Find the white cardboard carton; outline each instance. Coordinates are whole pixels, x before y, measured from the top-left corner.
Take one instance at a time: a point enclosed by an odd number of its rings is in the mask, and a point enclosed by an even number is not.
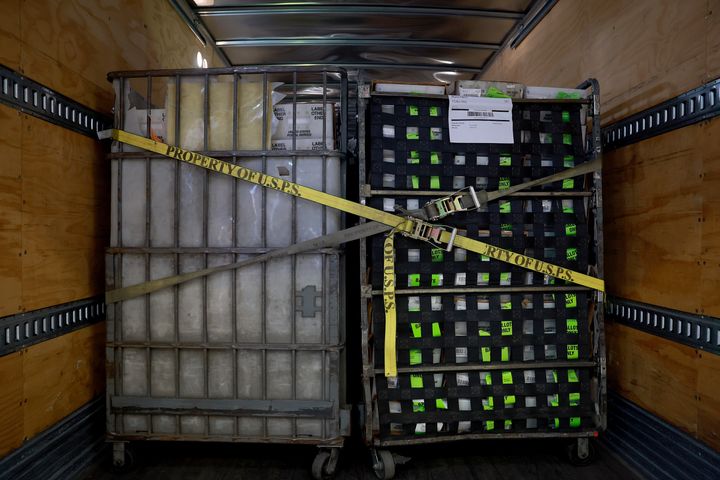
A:
[[[293,103],[286,103],[275,105],[273,109],[275,118],[277,119],[278,123],[272,136],[272,141],[295,138],[318,139],[323,139],[323,123],[325,126],[325,139],[332,139],[334,134],[334,124],[333,120],[334,116],[334,107],[332,103],[325,103],[325,110],[322,103],[296,102],[295,119],[295,125],[293,125]]]

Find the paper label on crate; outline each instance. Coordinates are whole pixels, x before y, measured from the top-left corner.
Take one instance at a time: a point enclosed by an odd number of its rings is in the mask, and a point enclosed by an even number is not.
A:
[[[459,96],[449,96],[449,111],[448,115],[450,143],[483,143],[510,144],[514,143],[512,115],[512,99]]]

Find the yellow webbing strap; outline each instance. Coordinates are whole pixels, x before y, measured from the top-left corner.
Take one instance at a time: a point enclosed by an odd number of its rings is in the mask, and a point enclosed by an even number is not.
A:
[[[405,218],[279,178],[227,162],[116,129],[99,132],[100,139],[109,138],[216,172],[279,191],[390,226],[400,233],[412,233],[414,225],[413,220]],[[590,276],[469,238],[458,235],[454,238],[454,246],[498,260],[600,291],[604,291],[604,280]],[[439,239],[441,243],[448,245],[451,240],[451,232],[443,231]]]
[[[383,252],[384,259],[383,278],[383,299],[385,314],[385,329],[384,354],[385,376],[390,377],[397,376],[396,341],[396,319],[394,258],[395,254],[394,245],[394,232],[392,232],[385,238]]]

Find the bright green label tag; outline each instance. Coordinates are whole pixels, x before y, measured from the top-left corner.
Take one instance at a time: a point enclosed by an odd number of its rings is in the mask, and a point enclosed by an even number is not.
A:
[[[418,158],[408,158],[408,163],[411,164],[418,164],[420,163],[420,159]]]
[[[579,381],[577,373],[577,371],[573,369],[569,369],[568,372],[568,382],[571,383],[578,383]]]
[[[410,153],[410,158],[415,160],[419,160],[420,157],[419,152],[420,151],[411,150]]]
[[[488,283],[489,281],[489,273],[484,272],[479,274],[480,275],[480,279],[482,283]]]
[[[564,179],[562,184],[562,188],[565,189],[570,189],[574,188],[574,179],[570,178],[568,179]]]
[[[574,157],[573,155],[565,155],[563,158],[563,166],[566,168],[571,168],[575,166]]]
[[[510,320],[506,321],[501,321],[501,336],[512,336],[512,322],[513,321]]]
[[[558,407],[559,405],[559,401],[558,394],[554,394],[550,396],[550,406],[553,407]]]
[[[413,412],[416,413],[421,412],[425,412],[425,407],[424,400],[412,400]]]
[[[499,166],[511,166],[512,162],[512,157],[508,155],[501,155],[500,158],[499,162]]]
[[[508,177],[500,177],[499,182],[499,190],[502,190],[510,188],[511,184],[510,178]]]
[[[504,397],[504,403],[506,408],[510,408],[514,406],[516,402],[516,398],[515,395],[507,395],[505,396]]]
[[[565,231],[567,236],[576,236],[577,230],[576,224],[566,224],[565,227]]]
[[[410,349],[409,353],[409,357],[410,365],[417,365],[422,363],[422,351],[419,349]]]
[[[420,274],[412,274],[408,275],[408,286],[412,287],[415,286],[419,286],[420,284]]]
[[[419,189],[419,178],[420,177],[412,175],[414,176],[411,176],[411,185],[413,189]]]
[[[411,106],[408,106],[409,114],[411,116],[418,116],[419,112],[418,107],[413,105],[409,105]]]
[[[508,419],[504,420],[504,426],[505,430],[511,430],[512,428],[512,420]]]
[[[575,308],[577,305],[577,299],[576,294],[572,293],[568,293],[566,294],[565,295],[565,307],[568,308]]]
[[[567,319],[566,322],[566,329],[567,333],[572,334],[578,334],[578,327],[577,320],[575,319]]]
[[[406,132],[406,139],[411,140],[418,140],[419,138],[419,133],[414,131],[410,132],[408,132],[410,131]]]
[[[485,362],[490,362],[491,360],[491,351],[490,347],[481,347],[481,353],[482,361]]]
[[[511,310],[512,308],[512,303],[511,301],[509,302],[502,302],[501,305],[501,309],[504,310]]]
[[[558,379],[557,375],[557,371],[556,370],[552,370],[552,374],[554,382],[555,383],[557,383]]]
[[[570,417],[570,427],[575,428],[577,428],[581,426],[581,418],[579,417]]]
[[[565,123],[569,123],[570,121],[570,112],[567,111],[563,111],[562,114],[562,121]]]
[[[412,331],[412,334],[414,338],[421,338],[422,336],[422,331],[421,324],[417,322],[412,322],[410,323]]]
[[[447,403],[448,402],[444,399],[438,399],[440,398],[436,399],[436,408],[439,409],[443,409],[443,410],[448,408]]]
[[[485,423],[485,425],[486,431],[490,431],[494,430],[495,426],[495,422],[492,420],[487,420]]]
[[[575,247],[571,247],[566,249],[566,256],[567,260],[577,260],[577,250]]]
[[[490,261],[490,258],[488,256],[484,255],[481,254],[481,261],[488,262]]]
[[[578,406],[580,401],[580,393],[578,392],[573,392],[569,393],[569,405],[572,406]]]
[[[480,328],[479,331],[479,336],[490,336],[490,332],[487,330]]]
[[[483,373],[480,375],[484,375],[484,380],[486,385],[492,385],[492,377],[490,373],[486,372],[484,373]]]
[[[423,388],[423,380],[422,375],[416,374],[411,374],[410,379],[411,384],[411,388]]]
[[[560,424],[560,422],[559,418],[554,418],[553,421],[553,428],[559,428]]]
[[[432,325],[432,336],[435,337],[439,337],[442,335],[439,323],[437,322],[433,322]]]
[[[429,113],[431,117],[436,117],[440,115],[439,108],[435,106],[431,106],[429,110]]]
[[[483,409],[486,410],[493,410],[494,406],[494,404],[493,397],[489,397],[487,398],[482,400]]]
[[[563,144],[567,145],[571,145],[572,143],[572,135],[567,133],[563,134]]]
[[[509,201],[500,201],[499,209],[500,213],[511,213],[511,202]]]
[[[512,373],[511,371],[503,371],[502,374],[502,384],[506,385],[511,384],[509,385],[513,384],[513,380]]]
[[[510,350],[509,347],[506,346],[501,348],[501,360],[502,362],[506,362],[509,361],[510,354]]]
[[[430,179],[430,188],[433,189],[440,189],[440,181],[439,176],[431,176]]]
[[[578,345],[576,344],[570,344],[568,345],[567,346],[567,359],[570,360],[577,359],[579,358],[579,354]]]
[[[431,279],[431,285],[434,286],[441,286],[442,284],[442,274],[432,274]]]
[[[510,280],[511,276],[510,272],[501,272],[500,277],[501,282],[506,282]]]
[[[442,262],[444,258],[444,249],[434,248],[431,251],[431,257],[433,262]]]
[[[430,156],[431,164],[439,164],[441,163],[440,156],[438,152],[431,152]]]
[[[511,232],[512,230],[512,224],[504,223],[506,224],[501,224],[501,231],[507,231]]]

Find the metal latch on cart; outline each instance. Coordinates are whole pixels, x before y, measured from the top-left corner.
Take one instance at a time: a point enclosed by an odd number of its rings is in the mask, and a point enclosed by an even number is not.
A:
[[[423,210],[426,216],[429,220],[438,220],[455,213],[464,211],[480,209],[480,202],[473,187],[467,187],[467,192],[461,190],[451,195],[438,199],[429,202],[423,206]]]
[[[316,316],[316,314],[322,311],[322,306],[317,305],[317,299],[320,298],[322,302],[322,292],[318,292],[314,285],[309,285],[304,287],[296,297],[296,308],[301,310],[301,316],[304,318],[312,318]]]
[[[431,224],[418,219],[411,218],[412,226],[411,230],[404,230],[400,232],[404,235],[410,238],[427,241],[442,247],[441,236],[443,232],[450,232],[450,238],[445,249],[447,252],[451,252],[457,233],[457,229]]]

